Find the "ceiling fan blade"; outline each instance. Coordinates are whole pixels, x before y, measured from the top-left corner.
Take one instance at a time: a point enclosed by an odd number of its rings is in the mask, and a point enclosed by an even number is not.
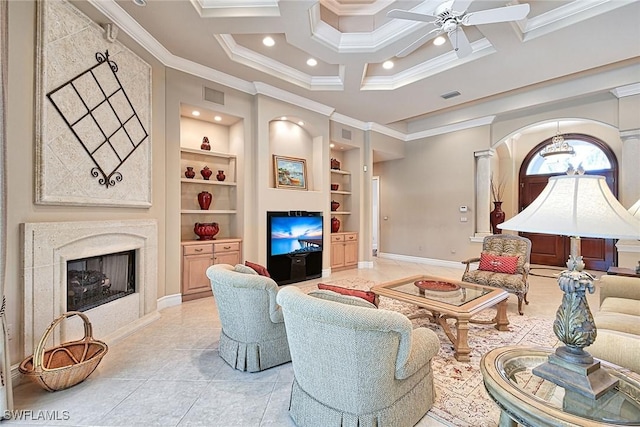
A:
[[[417,21],[428,22],[433,22],[436,18],[435,16],[414,12],[407,11],[398,9],[394,9],[387,12],[387,17],[391,18],[411,20]]]
[[[435,29],[425,34],[412,43],[397,54],[396,53],[396,57],[401,58],[405,57],[413,52],[421,46],[431,37],[433,33],[440,29]]]
[[[457,27],[455,30],[448,33],[449,38],[458,58],[463,58],[471,54],[473,50],[470,43],[463,30],[462,27]]]
[[[454,0],[450,7],[450,10],[452,10],[456,12],[462,12],[466,11],[469,6],[472,2],[474,0]]]
[[[511,6],[480,11],[476,12],[472,12],[462,17],[461,21],[463,25],[474,25],[494,23],[520,20],[526,17],[530,10],[529,4],[520,4]]]

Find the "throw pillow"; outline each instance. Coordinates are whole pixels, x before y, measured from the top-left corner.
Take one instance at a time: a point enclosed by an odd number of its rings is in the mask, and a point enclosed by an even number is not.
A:
[[[490,271],[494,272],[510,274],[514,274],[517,268],[518,256],[502,256],[494,255],[487,253],[481,253],[481,257],[479,266],[479,270]]]
[[[247,261],[245,261],[245,266],[252,268],[255,271],[260,275],[265,276],[270,278],[271,277],[267,269],[263,266],[259,264]]]
[[[374,292],[352,289],[344,288],[339,286],[320,283],[317,284],[318,289],[329,290],[343,295],[347,295],[362,298],[367,301],[373,304],[377,307],[378,305],[377,296]]]

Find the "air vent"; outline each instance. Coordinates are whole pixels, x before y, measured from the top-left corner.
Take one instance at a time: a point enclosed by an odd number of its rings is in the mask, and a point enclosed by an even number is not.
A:
[[[461,95],[461,93],[457,91],[453,91],[441,95],[442,98],[444,99],[448,99]]]
[[[204,100],[218,104],[223,105],[224,105],[224,92],[223,92],[213,89],[206,87],[204,87]]]
[[[342,129],[342,138],[347,140],[351,140],[352,138],[352,132],[348,130],[344,129]]]

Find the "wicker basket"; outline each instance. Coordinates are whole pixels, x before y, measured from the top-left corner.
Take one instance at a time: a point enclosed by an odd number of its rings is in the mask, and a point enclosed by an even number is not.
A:
[[[108,351],[107,345],[103,342],[93,339],[91,323],[86,315],[80,312],[73,311],[65,313],[53,321],[45,332],[37,346],[33,355],[24,360],[19,367],[21,373],[29,377],[35,382],[48,391],[62,390],[73,386],[83,381],[95,370],[102,358]],[[61,344],[45,351],[44,347],[50,334],[61,321],[72,315],[79,315],[84,322],[84,338],[79,340]]]

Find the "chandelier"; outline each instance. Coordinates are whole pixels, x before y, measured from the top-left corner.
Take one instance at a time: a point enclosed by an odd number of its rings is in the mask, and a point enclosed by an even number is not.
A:
[[[558,121],[556,135],[552,138],[550,143],[541,150],[539,154],[543,157],[546,157],[551,155],[564,154],[572,155],[575,153],[574,149],[564,138],[560,133],[559,128],[559,123]]]

